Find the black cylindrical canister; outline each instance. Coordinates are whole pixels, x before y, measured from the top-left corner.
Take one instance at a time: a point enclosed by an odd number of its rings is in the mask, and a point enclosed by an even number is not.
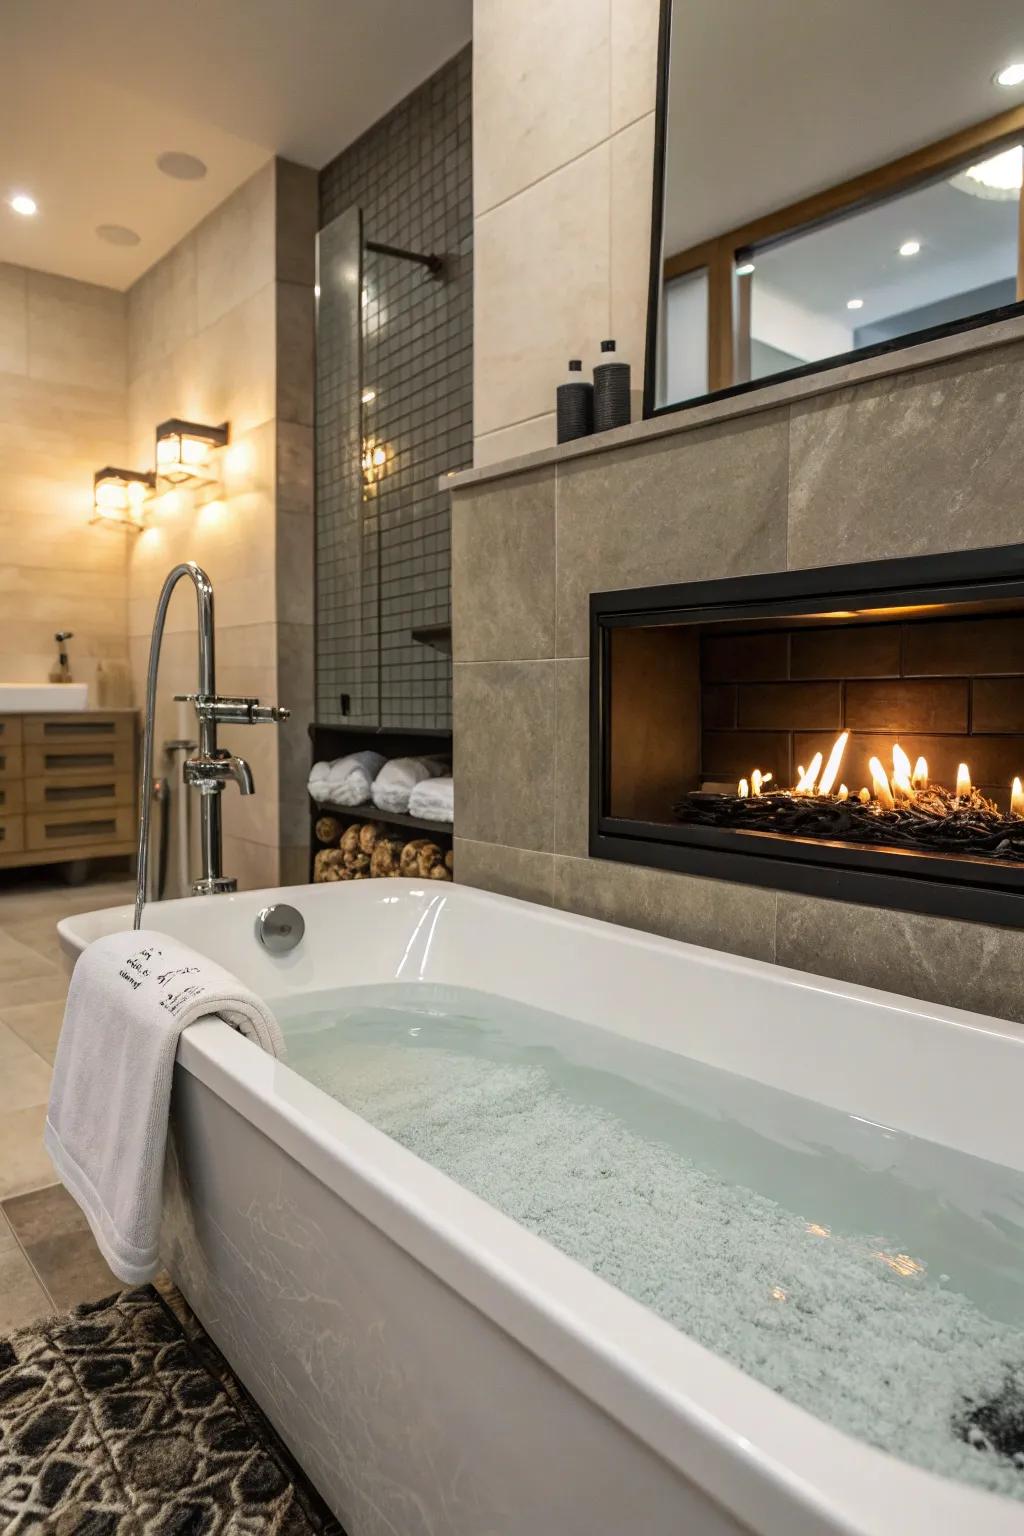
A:
[[[607,359],[594,368],[594,430],[598,432],[630,423],[631,415],[630,386],[630,365],[615,359],[615,340],[603,340],[601,344],[601,352]]]
[[[560,444],[591,434],[593,430],[594,412],[594,386],[582,379],[582,360],[574,359],[568,363],[569,375],[568,380],[556,388],[556,406],[557,440]]]

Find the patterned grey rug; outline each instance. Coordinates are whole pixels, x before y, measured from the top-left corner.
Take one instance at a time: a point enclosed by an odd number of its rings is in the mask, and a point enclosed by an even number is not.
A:
[[[146,1285],[39,1323],[0,1342],[0,1531],[5,1536],[144,1536],[345,1536],[186,1307],[180,1320],[154,1288]]]

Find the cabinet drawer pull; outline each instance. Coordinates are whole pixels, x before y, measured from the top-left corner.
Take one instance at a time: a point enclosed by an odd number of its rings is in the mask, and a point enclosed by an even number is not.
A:
[[[62,771],[111,768],[114,764],[114,754],[108,751],[91,753],[84,752],[68,753],[45,753],[44,758],[44,771]]]
[[[117,824],[114,818],[83,820],[75,822],[44,823],[44,833],[47,839],[65,841],[70,838],[84,836],[102,837],[112,834],[116,829]]]
[[[46,721],[43,726],[43,736],[45,740],[60,739],[76,739],[110,737],[116,732],[116,722],[109,720],[69,720]]]
[[[96,784],[62,785],[48,785],[44,787],[43,799],[45,804],[57,806],[70,802],[90,800],[110,801],[115,798],[116,787],[113,782]]]

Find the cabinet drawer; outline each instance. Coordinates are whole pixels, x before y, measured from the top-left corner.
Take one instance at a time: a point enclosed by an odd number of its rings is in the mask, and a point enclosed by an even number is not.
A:
[[[0,817],[0,854],[21,852],[24,847],[24,818],[20,816]]]
[[[43,745],[28,744],[24,748],[24,771],[27,778],[61,778],[131,773],[133,768],[133,746],[130,742],[122,744],[98,741],[93,743],[54,742]]]
[[[65,714],[25,716],[22,722],[24,744],[70,743],[74,744],[123,742],[131,744],[134,728],[134,716],[130,713],[117,714],[81,713],[70,712]]]
[[[69,774],[56,776],[52,775],[30,778],[24,783],[25,805],[29,811],[80,810],[104,809],[113,806],[134,807],[133,776],[129,773],[89,774]],[[4,809],[0,800],[0,812]],[[3,787],[0,781],[0,794]]]
[[[23,748],[16,746],[7,746],[0,742],[0,780],[5,780],[22,777],[24,769],[23,760]]]
[[[7,747],[20,745],[22,738],[22,722],[20,717],[0,715],[0,747]]]
[[[22,811],[24,807],[24,782],[20,779],[7,780],[0,777],[0,818]]]
[[[112,808],[108,810],[58,811],[43,813],[30,813],[25,816],[25,847],[29,851],[70,848],[83,844],[131,841],[135,830],[135,815],[131,808]]]

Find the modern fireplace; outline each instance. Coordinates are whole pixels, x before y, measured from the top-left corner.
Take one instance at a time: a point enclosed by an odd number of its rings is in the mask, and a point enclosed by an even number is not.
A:
[[[1024,549],[1018,546],[600,594],[591,597],[591,854],[598,857],[929,913],[1024,927]]]

